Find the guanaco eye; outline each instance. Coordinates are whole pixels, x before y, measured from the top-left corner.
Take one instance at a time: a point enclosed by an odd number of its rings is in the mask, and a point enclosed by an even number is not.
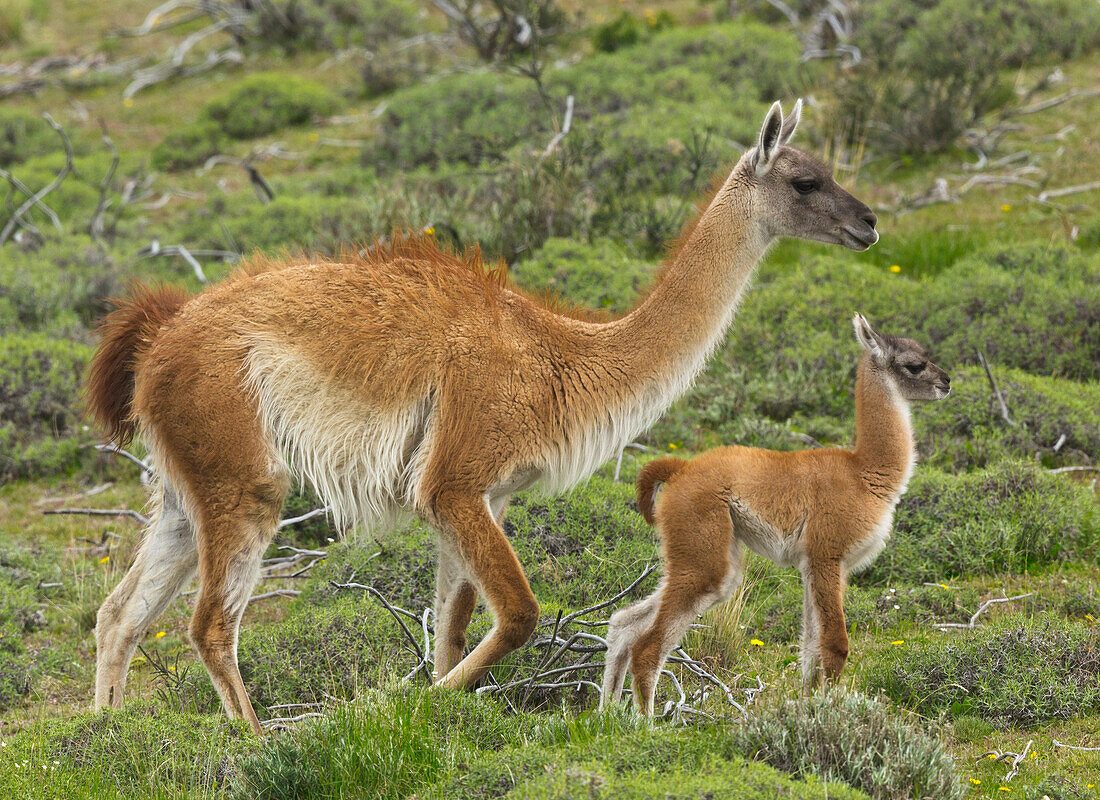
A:
[[[792,184],[797,192],[804,195],[811,193],[818,188],[817,181],[810,179],[800,179],[792,181]]]
[[[924,368],[924,364],[907,364],[903,366],[909,373],[913,375],[917,375],[921,373]]]

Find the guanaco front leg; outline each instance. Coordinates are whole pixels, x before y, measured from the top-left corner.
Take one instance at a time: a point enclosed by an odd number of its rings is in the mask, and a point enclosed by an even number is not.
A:
[[[475,685],[493,665],[528,641],[538,621],[539,607],[520,564],[503,531],[494,518],[483,496],[477,493],[457,490],[443,490],[436,497],[433,507],[443,536],[461,559],[463,570],[474,581],[484,597],[494,617],[494,626],[488,636],[468,655],[439,679],[437,685],[453,688],[469,688]]]
[[[439,562],[435,606],[435,628],[436,640],[435,649],[434,680],[440,680],[461,661],[466,643],[466,631],[476,604],[477,594],[474,586],[467,577],[464,571],[461,557],[448,541],[441,538],[439,548]]]
[[[811,560],[809,567],[810,580],[809,585],[815,625],[815,648],[825,679],[831,684],[837,682],[845,665],[849,650],[849,645],[843,608],[844,582],[843,569],[839,559]],[[814,679],[815,685],[819,678],[815,675]]]

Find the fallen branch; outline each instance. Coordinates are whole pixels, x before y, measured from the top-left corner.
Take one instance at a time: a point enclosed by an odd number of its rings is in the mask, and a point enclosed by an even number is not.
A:
[[[983,353],[978,350],[977,354],[979,361],[984,370],[988,380],[1001,409],[1001,415],[1005,422],[1013,427],[1017,427],[1017,423],[1010,418],[1008,408],[1004,398],[993,376]]]
[[[1018,774],[1019,767],[1026,757],[1032,745],[1033,741],[1030,739],[1021,753],[1008,752],[1004,752],[997,750],[988,751],[979,756],[974,760],[981,760],[992,756],[996,762],[1009,763],[1011,768],[1004,778],[1005,783],[1009,781]]]
[[[119,455],[137,465],[142,471],[150,476],[156,475],[153,468],[147,463],[124,449],[113,443],[106,443],[108,444],[95,445],[95,449],[99,452]]]
[[[1052,743],[1054,748],[1063,748],[1077,751],[1092,752],[1100,752],[1100,747],[1091,747],[1077,746],[1065,744],[1056,739],[1054,739]]]
[[[1092,466],[1063,466],[1065,467],[1053,468],[1048,471],[1054,474],[1058,474],[1074,472],[1100,472],[1100,467]]]
[[[1083,89],[1079,88],[1073,88],[1060,95],[1023,108],[1007,110],[1004,116],[1022,116],[1037,113],[1076,99],[1100,96],[1100,88]]]
[[[1100,181],[1058,189],[1042,191],[1037,197],[1038,201],[1044,202],[1050,199],[1100,189]]]
[[[433,681],[433,677],[427,666],[427,657],[401,616],[402,614],[420,623],[420,618],[411,612],[393,605],[378,590],[371,586],[350,581],[342,584],[332,580],[328,582],[334,587],[340,589],[361,589],[373,595],[397,621],[400,627],[413,649],[418,659],[421,668],[430,685]]]
[[[561,130],[551,139],[542,155],[545,158],[554,152],[566,135],[570,132],[574,109],[574,95],[571,94],[566,97],[566,107]]]
[[[101,516],[122,516],[129,517],[143,525],[147,525],[151,520],[133,509],[105,509],[83,508],[64,508],[62,509],[43,510],[42,515],[78,515]]]
[[[275,597],[294,597],[301,594],[301,590],[287,589],[278,589],[250,597],[248,601],[248,605],[258,601]]]
[[[57,188],[73,169],[73,152],[71,143],[63,128],[47,113],[43,113],[43,117],[52,129],[56,131],[62,140],[65,153],[65,163],[53,179],[44,187],[27,199],[14,213],[0,233],[0,246],[4,245],[17,224],[28,210],[39,203],[41,199]]]
[[[320,508],[314,509],[300,516],[281,520],[277,528],[280,530],[292,525],[302,522],[327,514],[330,510],[328,505]],[[328,554],[322,552],[317,552],[316,555],[323,556]]]
[[[101,241],[103,232],[102,218],[110,202],[108,198],[111,182],[118,167],[120,159],[120,153],[108,133],[105,123],[100,119],[100,124],[102,132],[102,140],[112,154],[112,160],[100,184],[98,202],[90,220],[88,228],[90,237],[96,241]]]
[[[973,629],[977,626],[977,622],[982,613],[995,604],[1011,602],[1027,598],[1033,595],[1033,591],[1023,594],[1011,597],[993,598],[983,602],[967,623],[936,623],[935,627],[941,630],[952,629]]]

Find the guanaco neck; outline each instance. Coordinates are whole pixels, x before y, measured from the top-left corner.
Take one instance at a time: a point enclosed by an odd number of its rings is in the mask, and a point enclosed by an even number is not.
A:
[[[730,324],[740,295],[771,239],[755,221],[746,163],[743,159],[731,173],[649,295],[629,315],[600,327],[598,352],[622,368],[626,390],[656,388],[661,395],[664,381],[686,387],[700,370]]]
[[[875,366],[870,355],[865,352],[857,369],[856,396],[856,438],[854,452],[860,475],[871,491],[878,496],[894,501],[902,494],[911,475],[916,456],[908,401],[901,396],[884,370]]]

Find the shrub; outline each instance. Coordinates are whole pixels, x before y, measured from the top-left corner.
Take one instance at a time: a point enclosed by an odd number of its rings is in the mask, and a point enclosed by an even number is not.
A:
[[[225,145],[227,138],[218,122],[212,119],[203,119],[173,130],[152,151],[152,162],[158,169],[177,171],[203,164],[208,158],[219,153]]]
[[[0,168],[10,169],[14,165],[36,157],[60,150],[62,146],[60,139],[41,117],[15,108],[0,110]],[[3,37],[0,32],[0,43]],[[4,14],[0,10],[0,18]]]
[[[626,11],[622,11],[619,15],[608,22],[597,27],[592,36],[593,45],[597,51],[611,53],[623,47],[636,44],[642,38],[642,27],[636,17]]]
[[[205,112],[229,136],[236,139],[247,139],[265,135],[285,127],[305,123],[316,117],[330,114],[336,109],[336,102],[329,90],[317,83],[292,75],[281,73],[262,73],[249,76],[228,93],[206,105]]]
[[[1030,621],[1014,618],[936,643],[928,643],[901,653],[892,653],[867,673],[867,685],[925,714],[949,711],[956,716],[976,715],[1006,726],[1021,726],[1093,713],[1100,709],[1100,632],[1066,620],[1043,619]]]
[[[862,583],[918,583],[974,574],[1020,573],[1048,564],[1079,560],[1095,564],[1100,553],[1100,514],[1088,489],[1031,464],[1006,461],[987,469],[954,476],[932,468],[918,468],[897,510],[893,534],[887,548],[858,580]]]
[[[796,776],[811,774],[830,781],[842,781],[865,792],[877,800],[917,797],[963,798],[964,791],[955,774],[953,760],[940,742],[911,723],[894,716],[881,704],[864,696],[837,690],[769,705],[756,711],[743,726],[734,729],[733,736],[738,748],[775,767]]]
[[[80,433],[77,397],[84,367],[91,353],[90,348],[76,343],[56,340],[37,334],[24,336],[13,335],[0,338],[0,454],[0,479],[47,473],[71,467],[75,463],[81,441],[91,438]]]
[[[1012,100],[1014,95],[1002,76],[1005,67],[1064,53],[1076,53],[1100,43],[1100,14],[1094,4],[1069,0],[1049,0],[1037,4],[1023,0],[1013,2],[949,0],[920,3],[893,0],[861,5],[855,40],[865,59],[838,88],[838,117],[861,128],[873,142],[890,150],[921,153],[941,150],[953,144],[958,135],[983,114]],[[1054,27],[1048,26],[1048,19],[1060,19]]]
[[[1007,458],[1028,459],[1040,454],[1045,465],[1094,463],[1100,460],[1100,425],[1096,420],[1096,410],[1100,405],[1100,384],[1031,375],[1019,370],[994,368],[995,378],[1008,406],[1014,426],[1004,422],[983,370],[979,366],[951,370],[952,394],[947,402],[921,404],[914,409],[923,462],[955,471],[986,466]]]
[[[259,42],[267,45],[274,44],[292,52],[298,49],[325,49],[358,46],[374,51],[388,41],[413,35],[417,31],[418,13],[414,3],[401,0],[269,0],[262,3],[248,5],[253,14]]]
[[[534,292],[548,291],[579,307],[589,309],[606,309],[617,312],[625,311],[635,302],[640,290],[652,281],[653,267],[628,256],[620,246],[602,239],[590,244],[564,239],[551,239],[530,258],[515,266],[510,274],[517,284]]]

